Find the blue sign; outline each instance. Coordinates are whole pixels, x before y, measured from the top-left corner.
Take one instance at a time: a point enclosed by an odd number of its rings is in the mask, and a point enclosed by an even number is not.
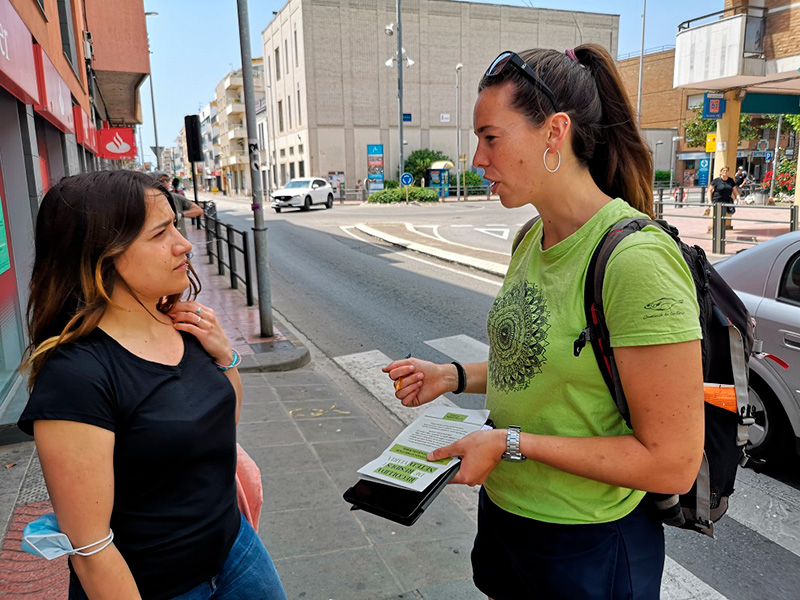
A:
[[[773,152],[770,151],[765,153],[765,159],[767,163],[772,162],[773,158]]]
[[[412,185],[413,181],[413,175],[407,172],[405,172],[401,175],[400,181],[403,186],[408,186]]]
[[[711,119],[721,119],[726,109],[726,101],[722,93],[705,93],[704,98],[702,114],[702,119],[706,120]]]
[[[412,120],[412,114],[410,113],[403,113],[403,122],[411,122]]]
[[[383,144],[368,144],[367,149],[368,175],[369,188],[370,192],[376,191],[384,189],[384,165]]]
[[[698,177],[698,185],[701,187],[707,187],[709,182],[710,163],[710,159],[707,158],[699,160]]]

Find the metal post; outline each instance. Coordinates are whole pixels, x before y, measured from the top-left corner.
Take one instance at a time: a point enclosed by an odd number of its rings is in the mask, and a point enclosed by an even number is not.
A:
[[[228,256],[230,280],[232,289],[238,289],[238,284],[236,268],[236,259],[235,254],[236,250],[234,237],[235,231],[233,228],[228,227],[227,232],[227,240]]]
[[[641,127],[641,113],[642,93],[643,71],[643,61],[645,45],[645,33],[646,11],[646,0],[643,0],[642,26],[641,45],[641,51],[639,65],[638,93],[637,98],[637,122]]]
[[[800,211],[800,206],[794,204],[790,206],[790,231],[798,231],[798,215]]]
[[[249,240],[247,232],[242,232],[243,244],[242,246],[243,250],[243,255],[245,274],[245,283],[247,303],[248,306],[253,306],[254,302],[252,286],[251,270],[250,261]]]
[[[254,237],[256,264],[256,274],[259,302],[260,327],[262,336],[269,337],[273,336],[273,325],[271,309],[271,294],[269,276],[267,238],[262,207],[262,194],[260,172],[260,160],[255,113],[255,99],[253,79],[248,7],[247,0],[237,0],[244,94],[251,179],[252,207],[254,218]]]
[[[153,120],[155,142],[156,150],[156,156],[157,170],[161,171],[161,158],[159,150],[159,146],[157,130],[156,112],[155,105],[154,94],[153,77],[151,72],[149,77],[150,81],[151,101],[152,106]]]
[[[404,170],[404,137],[403,114],[403,69],[405,58],[403,55],[402,40],[401,9],[401,0],[396,0],[396,20],[397,42],[397,63],[398,99],[399,121],[399,166],[398,177]]]
[[[272,126],[272,137],[271,135],[273,149],[272,153],[272,157],[269,162],[270,166],[270,175],[272,179],[272,184],[276,189],[279,185],[278,180],[277,158],[278,159],[276,140],[276,135],[272,94],[271,81],[267,86],[269,93],[270,114],[270,118],[267,129],[269,134],[269,127]],[[269,153],[269,143],[267,149]]]
[[[191,162],[190,165],[191,165],[192,179],[193,183],[194,201],[196,203],[198,203],[197,180],[197,172],[195,166],[195,162]]]
[[[777,176],[778,152],[779,148],[779,140],[782,126],[783,114],[780,113],[777,127],[776,140],[773,159],[772,177],[771,178],[770,187],[769,198],[773,198],[774,189],[775,183]]]
[[[461,201],[461,120],[460,83],[461,71],[463,66],[460,62],[456,67],[456,121],[457,143],[456,169],[457,173],[457,200]]]
[[[218,275],[224,275],[224,269],[223,250],[224,248],[223,243],[223,239],[221,233],[221,228],[223,225],[220,221],[215,219],[215,234],[217,250]]]
[[[712,241],[713,252],[716,254],[724,254],[725,244],[725,226],[726,222],[723,217],[726,211],[726,207],[721,202],[716,202],[712,204],[713,214]]]

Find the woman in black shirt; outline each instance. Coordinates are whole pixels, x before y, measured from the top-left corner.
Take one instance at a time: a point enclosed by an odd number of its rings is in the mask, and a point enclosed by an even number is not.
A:
[[[708,201],[715,203],[732,204],[734,200],[738,200],[740,193],[738,187],[736,187],[734,179],[729,176],[729,168],[726,166],[720,170],[720,176],[712,181],[709,186],[707,192]],[[735,207],[729,205],[726,209],[728,215],[733,215],[735,212]],[[732,224],[730,220],[726,220],[726,229],[732,229]],[[709,232],[712,227],[709,226]]]
[[[113,543],[90,556],[70,556],[70,599],[115,597],[128,599],[227,598],[285,600],[285,594],[267,550],[236,507],[236,433],[243,387],[236,367],[240,361],[211,309],[183,296],[188,288],[192,299],[200,289],[189,260],[191,245],[175,228],[175,210],[168,190],[144,174],[120,170],[84,174],[64,179],[47,192],[39,209],[28,315],[31,345],[29,356],[31,397],[18,425],[33,434],[58,523],[75,548],[94,545],[114,532]]]

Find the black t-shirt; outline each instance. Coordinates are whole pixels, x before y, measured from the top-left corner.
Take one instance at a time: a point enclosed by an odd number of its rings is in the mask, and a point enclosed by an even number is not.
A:
[[[31,435],[34,420],[69,420],[97,426],[114,432],[114,503],[110,523],[115,535],[114,543],[127,562],[144,600],[168,599],[187,591],[218,574],[238,533],[240,517],[236,499],[235,476],[236,465],[235,392],[228,378],[219,370],[194,336],[183,332],[184,354],[179,366],[170,366],[151,362],[132,354],[99,328],[82,339],[55,349],[39,374],[18,426]],[[93,499],[86,498],[88,508]]]
[[[731,203],[732,201],[732,193],[734,185],[734,180],[729,177],[725,180],[719,177],[710,182],[713,189],[712,202]]]
[[[739,187],[745,182],[747,178],[747,174],[741,173],[740,175],[738,172],[734,178],[734,185],[738,187]]]

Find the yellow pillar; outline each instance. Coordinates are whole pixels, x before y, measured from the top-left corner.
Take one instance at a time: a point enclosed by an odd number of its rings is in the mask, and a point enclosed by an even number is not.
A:
[[[798,158],[796,169],[796,179],[794,185],[794,205],[800,205],[800,188],[797,186],[800,185],[800,153],[797,148],[795,148]]]
[[[725,91],[726,109],[722,118],[718,122],[714,171],[710,179],[712,180],[719,175],[720,170],[725,166],[730,167],[730,177],[735,173],[739,138],[739,130],[741,107],[741,102],[738,98],[738,90]]]

